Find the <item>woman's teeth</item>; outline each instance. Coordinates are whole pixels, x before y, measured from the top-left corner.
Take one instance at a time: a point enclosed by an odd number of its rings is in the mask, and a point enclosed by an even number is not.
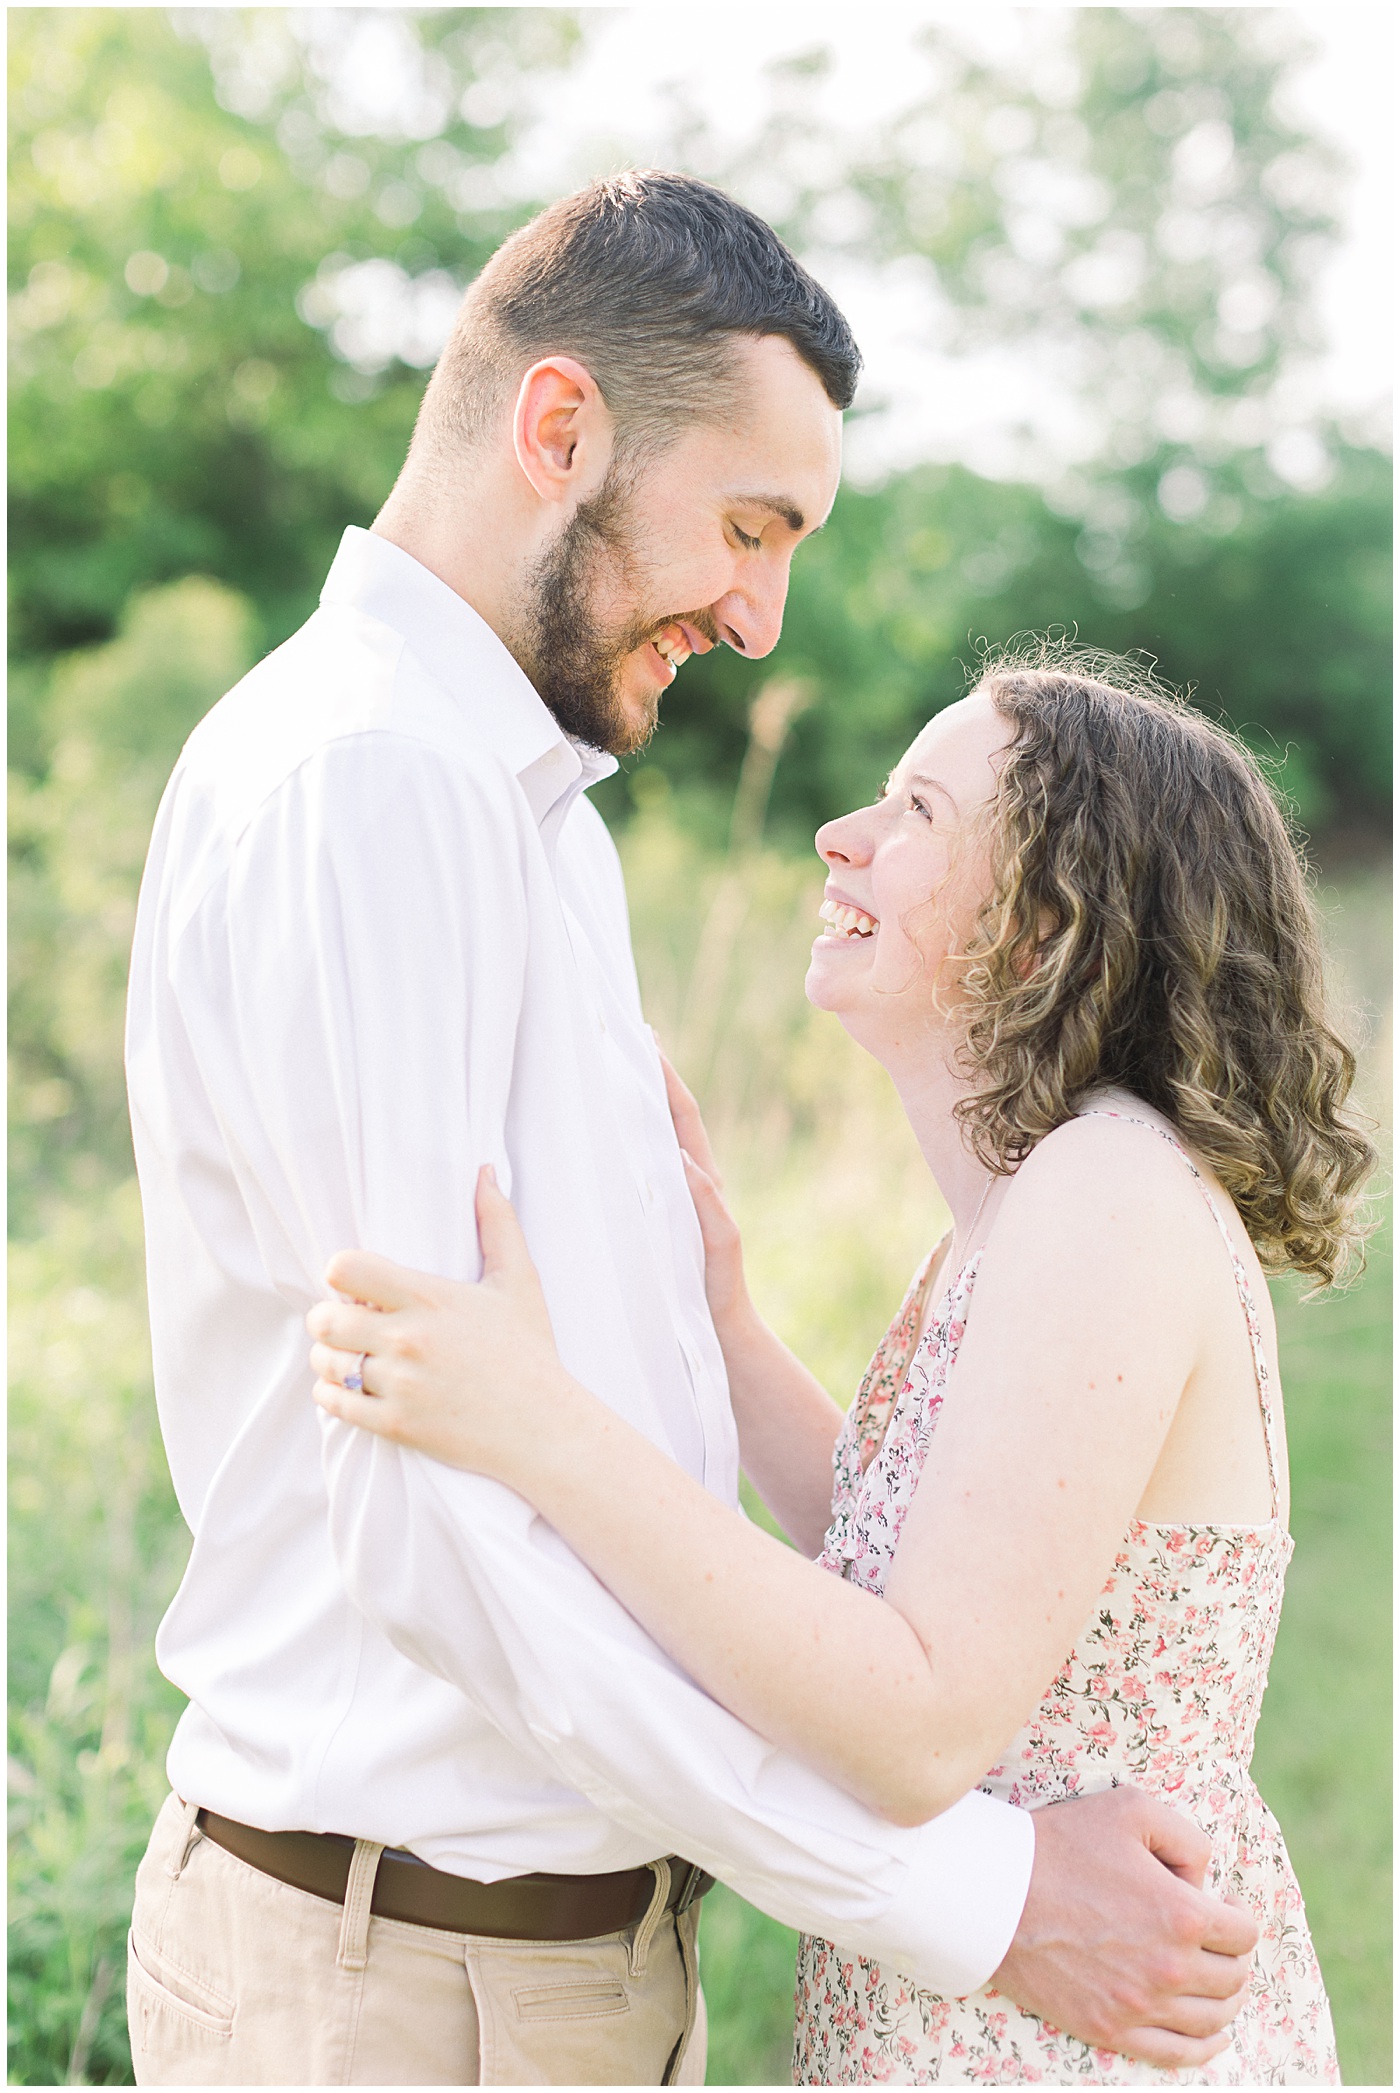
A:
[[[819,912],[821,919],[831,926],[838,936],[849,938],[869,938],[878,929],[878,922],[863,911],[855,907],[827,899],[821,905]]]

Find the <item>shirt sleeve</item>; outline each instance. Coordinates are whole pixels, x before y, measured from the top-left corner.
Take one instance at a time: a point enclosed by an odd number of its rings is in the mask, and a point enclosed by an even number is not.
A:
[[[472,1196],[480,1163],[505,1164],[504,1131],[529,929],[524,866],[528,838],[512,787],[389,734],[334,745],[307,764],[242,844],[229,901],[229,966],[238,1057],[260,1139],[261,1231],[275,1281],[315,1297],[326,1257],[356,1242],[412,1264],[469,1278],[480,1272]],[[405,1656],[458,1688],[497,1729],[659,1854],[681,1852],[779,1920],[885,1962],[930,1989],[961,1996],[987,1981],[1013,1939],[1028,1886],[1035,1834],[1028,1814],[976,1793],[920,1829],[896,1828],[734,1718],[682,1672],[535,1512],[509,1490],[328,1419],[322,1433],[332,1542],[351,1599]]]

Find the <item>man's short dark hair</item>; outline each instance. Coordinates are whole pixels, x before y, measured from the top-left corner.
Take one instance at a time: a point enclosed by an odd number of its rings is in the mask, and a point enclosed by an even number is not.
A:
[[[734,399],[734,338],[783,337],[817,376],[834,406],[845,409],[853,398],[862,359],[839,308],[762,219],[709,183],[666,171],[633,171],[597,182],[547,208],[503,244],[471,287],[425,397],[418,433],[434,447],[470,442],[484,431],[532,363],[549,354],[570,354],[591,372],[629,447],[662,444],[685,424],[722,419]]]

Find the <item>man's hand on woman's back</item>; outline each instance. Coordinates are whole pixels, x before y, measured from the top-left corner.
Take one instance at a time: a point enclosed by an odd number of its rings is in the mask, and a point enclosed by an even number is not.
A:
[[[1167,2069],[1198,2067],[1226,2047],[1228,2026],[1243,2002],[1259,1928],[1242,1907],[1203,1893],[1211,1842],[1190,1820],[1129,1785],[1035,1811],[1036,1853],[1030,1889],[1017,1935],[991,1982],[1019,2005],[1098,2048],[1114,2050]]]

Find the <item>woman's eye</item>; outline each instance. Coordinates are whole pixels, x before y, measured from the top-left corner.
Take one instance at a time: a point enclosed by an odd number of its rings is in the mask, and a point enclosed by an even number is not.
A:
[[[911,810],[915,810],[924,818],[931,821],[932,817],[930,805],[918,795],[911,793],[910,799]]]

